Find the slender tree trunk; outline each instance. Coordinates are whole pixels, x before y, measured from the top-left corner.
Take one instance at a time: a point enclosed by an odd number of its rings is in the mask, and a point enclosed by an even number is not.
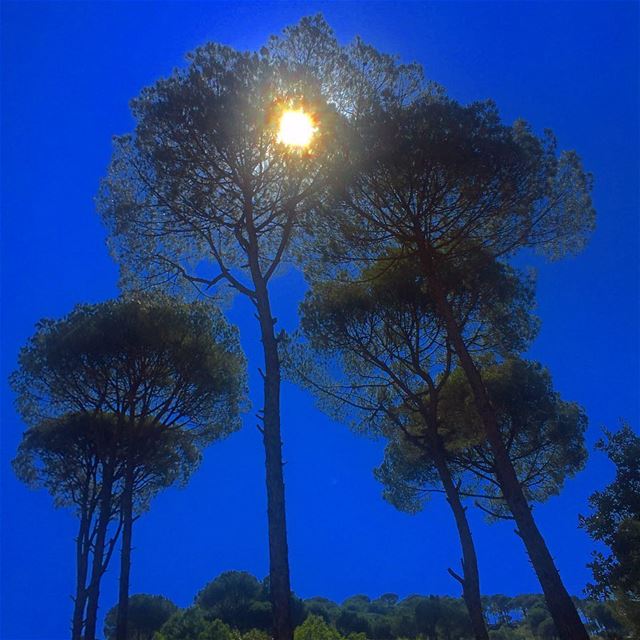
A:
[[[516,522],[518,529],[544,593],[548,607],[561,640],[588,640],[588,635],[573,602],[560,577],[550,552],[536,524],[499,430],[496,416],[480,373],[468,350],[445,291],[437,280],[435,266],[426,249],[422,248],[420,258],[423,266],[428,274],[438,313],[444,322],[449,338],[472,390],[477,410],[483,422],[486,435],[495,459],[497,479],[506,502]]]
[[[103,473],[100,501],[99,514],[93,557],[91,576],[88,591],[86,624],[84,640],[95,640],[96,636],[97,615],[100,589],[100,582],[105,569],[104,560],[106,538],[108,526],[111,519],[111,509],[114,467],[114,462],[106,464]]]
[[[130,469],[127,469],[122,499],[122,512],[121,517],[123,522],[119,582],[119,596],[117,614],[116,640],[126,640],[127,634],[129,599],[129,590],[132,542],[133,514],[133,475]]]
[[[251,200],[251,189],[247,188],[244,206],[249,241],[246,249],[249,269],[254,287],[256,305],[264,357],[264,403],[262,420],[263,424],[262,431],[265,454],[270,571],[270,593],[272,605],[274,640],[293,640],[293,630],[291,612],[291,594],[286,519],[280,414],[280,397],[281,375],[277,341],[274,330],[275,320],[272,316],[267,281],[261,269],[259,236],[253,222],[253,204]]]
[[[76,590],[74,600],[74,607],[72,621],[72,640],[82,640],[82,634],[84,623],[84,615],[87,598],[86,580],[88,572],[89,552],[90,523],[88,514],[84,512],[81,517],[78,536],[76,543]]]
[[[475,547],[465,508],[461,502],[459,492],[455,485],[443,452],[441,443],[439,439],[434,445],[433,458],[449,504],[452,510],[456,524],[461,544],[463,559],[462,558],[463,575],[459,576],[450,569],[450,574],[461,583],[463,590],[463,597],[471,620],[474,637],[478,640],[488,640],[489,636],[482,609],[479,574]]]
[[[273,632],[275,640],[292,640],[293,634],[291,615],[291,593],[288,554],[282,451],[280,420],[280,392],[281,378],[278,348],[274,330],[275,321],[272,317],[266,284],[259,278],[253,280],[256,285],[258,315],[263,346],[265,370],[263,375],[264,383],[263,439],[265,454],[270,567],[270,589],[273,612]]]

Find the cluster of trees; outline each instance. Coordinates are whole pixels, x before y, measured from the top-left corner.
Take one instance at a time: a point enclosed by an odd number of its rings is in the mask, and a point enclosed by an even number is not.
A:
[[[293,597],[294,640],[466,640],[474,637],[470,618],[463,599],[450,597],[413,595],[401,600],[395,593],[388,593],[374,599],[362,594],[349,597],[339,604],[323,597],[315,597],[304,600]],[[181,610],[164,597],[139,594],[131,598],[130,639],[136,640],[268,640],[271,622],[268,579],[262,582],[246,572],[226,572],[207,584],[197,595],[192,606]],[[554,640],[557,634],[543,596],[539,594],[526,594],[513,597],[503,595],[483,596],[481,605],[493,640]],[[612,640],[625,637],[627,632],[615,615],[610,604],[596,601],[574,599],[591,635]],[[116,607],[107,616],[105,627],[106,640],[115,640]]]
[[[574,152],[558,152],[552,133],[537,135],[525,121],[504,125],[491,101],[461,105],[423,77],[420,66],[404,64],[359,40],[343,47],[320,15],[288,28],[253,54],[209,42],[188,55],[188,66],[144,89],[132,103],[135,131],[115,139],[114,156],[100,191],[97,207],[108,230],[111,250],[121,267],[122,300],[77,309],[64,321],[43,323],[22,353],[14,384],[28,429],[14,465],[23,480],[47,487],[60,503],[73,505],[80,519],[73,639],[94,640],[100,579],[121,534],[120,596],[115,625],[117,640],[128,638],[130,549],[133,522],[159,488],[188,477],[204,446],[237,428],[244,390],[244,362],[234,333],[213,305],[200,302],[229,290],[247,297],[254,306],[263,352],[263,406],[259,414],[265,454],[270,571],[267,588],[252,615],[267,617],[275,640],[292,640],[299,614],[290,586],[280,420],[280,381],[285,374],[314,392],[322,408],[359,430],[385,438],[389,446],[376,473],[385,486],[385,497],[402,509],[417,510],[432,491],[445,493],[461,542],[462,566],[449,571],[460,584],[471,637],[487,640],[490,632],[467,510],[469,499],[491,517],[512,519],[541,585],[552,631],[562,640],[587,640],[587,631],[534,518],[531,505],[554,494],[586,462],[584,410],[556,393],[547,369],[520,356],[536,335],[534,278],[513,266],[513,258],[527,250],[555,259],[582,249],[592,229],[591,179]],[[301,330],[289,337],[277,330],[270,299],[271,281],[287,263],[303,270],[310,287],[300,307]],[[205,595],[194,609],[174,614],[160,638],[187,637],[186,628],[200,628],[198,638],[216,638],[227,619],[208,612]],[[286,146],[278,136],[278,124],[286,109],[304,110],[314,122],[314,136],[305,147]],[[595,531],[626,563],[636,529],[625,520],[612,538]],[[611,594],[630,593],[611,561],[598,565],[616,585]],[[247,623],[242,616],[230,623],[241,631]],[[138,292],[156,288],[158,296]]]
[[[79,305],[62,321],[43,320],[19,356],[19,369],[11,376],[21,415],[28,426],[13,464],[17,475],[32,487],[46,487],[58,505],[72,507],[80,520],[76,542],[76,583],[72,629],[72,640],[95,640],[101,581],[121,536],[117,638],[126,638],[133,525],[158,491],[176,482],[184,483],[200,461],[202,448],[240,427],[239,412],[244,401],[245,367],[236,332],[221,315],[201,303],[185,303],[158,294],[120,299],[94,305]]]

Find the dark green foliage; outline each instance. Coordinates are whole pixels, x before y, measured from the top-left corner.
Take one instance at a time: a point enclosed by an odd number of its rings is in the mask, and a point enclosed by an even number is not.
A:
[[[265,579],[262,583],[249,573],[238,571],[229,571],[221,574],[209,583],[197,594],[194,604],[201,609],[208,619],[218,619],[232,627],[242,631],[254,629],[269,631],[271,627],[272,612],[269,589],[269,580]],[[305,619],[306,613],[303,603],[292,594],[291,599],[291,605],[292,617],[296,626]]]
[[[341,251],[334,238],[338,228],[349,246],[368,256],[379,255],[389,247],[382,238],[401,244],[406,251],[416,251],[424,241],[439,256],[441,269],[448,259],[456,260],[467,252],[469,244],[483,249],[493,256],[505,256],[528,245],[554,257],[582,249],[594,225],[594,213],[590,201],[591,177],[583,171],[579,157],[573,152],[558,153],[552,132],[538,138],[526,122],[517,121],[511,126],[502,124],[495,104],[490,101],[473,103],[465,106],[443,96],[442,92],[428,91],[403,109],[390,109],[359,124],[365,145],[363,167],[349,186],[338,194],[339,205],[334,208],[332,250]],[[337,256],[324,252],[331,261]]]
[[[340,610],[340,606],[336,603],[328,599],[321,597],[314,597],[304,601],[305,608],[308,613],[323,618],[327,622],[335,622]]]
[[[99,470],[108,459],[116,462],[116,481],[126,462],[133,468],[136,482],[135,501],[139,509],[145,509],[154,490],[178,480],[185,481],[200,458],[199,448],[240,427],[239,411],[244,402],[245,366],[236,331],[228,325],[217,310],[201,303],[186,304],[165,296],[149,295],[79,306],[60,321],[42,320],[36,332],[19,354],[19,368],[11,378],[21,416],[31,428],[26,432],[13,466],[20,477],[31,484],[47,486],[58,503],[66,504],[78,495],[77,480],[85,477],[87,459]]]
[[[458,597],[413,595],[403,599],[391,593],[374,598],[361,594],[346,598],[341,605],[323,597],[315,597],[302,601],[293,596],[294,601],[299,602],[304,611],[296,623],[295,640],[470,640],[474,638],[464,601]],[[222,574],[203,588],[196,597],[194,606],[174,614],[153,640],[199,640],[212,638],[216,640],[267,640],[266,631],[250,627],[252,606],[257,602],[268,602],[265,586],[249,573],[230,571]],[[555,630],[543,596],[539,594],[524,594],[512,597],[501,594],[483,596],[482,601],[492,640],[555,640]],[[594,639],[623,640],[625,632],[610,603],[575,599]],[[231,618],[240,619],[239,625],[231,623]]]
[[[487,365],[483,370],[489,395],[496,410],[505,443],[527,496],[531,501],[542,501],[558,493],[565,479],[573,475],[584,466],[587,454],[584,443],[584,433],[587,423],[584,411],[577,404],[564,401],[554,390],[549,372],[537,363],[510,358],[499,364]],[[462,372],[456,369],[442,388],[438,407],[441,431],[453,468],[476,475],[476,480],[468,479],[461,491],[482,500],[483,507],[499,517],[507,517],[508,513],[501,500],[501,493],[495,477],[493,454],[484,439],[481,420],[477,413],[470,389]],[[401,435],[390,442],[386,450],[384,463],[376,470],[376,476],[385,484],[385,497],[396,506],[410,512],[420,509],[428,494],[425,489],[434,484],[433,468],[425,451]],[[424,428],[419,421],[410,426],[412,436],[418,436]]]
[[[485,365],[483,373],[490,398],[496,410],[504,441],[527,497],[533,501],[543,501],[559,492],[565,479],[573,475],[584,466],[587,454],[584,443],[584,434],[587,424],[586,416],[580,406],[563,400],[553,388],[549,372],[537,363],[511,357],[499,364]],[[442,437],[453,469],[472,472],[461,487],[462,495],[469,494],[482,501],[482,507],[499,517],[508,517],[497,481],[492,451],[484,439],[482,422],[476,410],[473,396],[463,372],[458,369],[454,371],[441,389],[438,412]],[[425,451],[401,433],[387,447],[383,464],[376,471],[376,476],[385,484],[385,497],[396,506],[411,513],[419,509],[429,494],[424,491],[434,484],[433,467]],[[414,438],[425,430],[420,421],[413,421],[409,430]]]
[[[152,416],[154,422],[179,426],[187,418],[195,436],[204,443],[216,434],[239,428],[238,409],[243,402],[244,386],[244,358],[240,349],[236,331],[227,324],[216,309],[200,303],[186,304],[165,296],[139,295],[94,305],[79,305],[65,318],[59,321],[43,320],[38,324],[36,333],[19,354],[19,369],[12,375],[12,385],[18,397],[18,407],[24,420],[30,425],[71,412],[99,412],[117,415],[132,414],[137,418]]]
[[[204,587],[196,596],[195,603],[212,618],[220,619],[231,626],[244,631],[254,628],[266,630],[270,628],[271,620],[271,608],[268,595],[263,586],[254,576],[245,572],[230,571],[223,573]]]
[[[331,627],[323,618],[312,614],[308,616],[304,623],[295,630],[294,640],[343,640],[336,629]]]
[[[511,612],[517,611],[522,617],[526,617],[529,610],[538,604],[544,602],[539,594],[522,594],[511,598]]]
[[[343,609],[337,617],[335,622],[337,630],[344,635],[348,635],[352,633],[363,633],[368,636],[371,632],[371,628],[367,618],[343,603]]]
[[[534,637],[543,640],[555,640],[557,637],[557,632],[554,623],[546,606],[542,602],[531,608],[525,619],[526,623]]]
[[[161,295],[145,294],[92,305],[79,305],[62,321],[41,320],[36,332],[19,354],[19,368],[11,377],[19,411],[28,427],[13,464],[18,476],[30,484],[48,488],[58,504],[74,504],[81,523],[77,539],[77,583],[72,637],[79,640],[84,625],[84,638],[94,640],[100,580],[108,564],[121,529],[123,537],[120,580],[121,621],[126,619],[132,529],[135,516],[146,509],[155,493],[176,481],[185,482],[200,460],[202,448],[240,427],[239,413],[245,398],[245,366],[237,335],[216,309],[201,303],[186,303]],[[109,528],[118,513],[118,523]],[[89,555],[94,555],[89,572]]]
[[[565,479],[573,475],[583,468],[587,457],[584,441],[587,419],[583,409],[577,404],[564,401],[554,389],[549,371],[537,363],[511,357],[500,363],[485,365],[482,369],[483,379],[496,414],[502,436],[519,479],[529,500],[542,501],[558,493]],[[482,491],[489,499],[497,515],[505,516],[507,512],[498,499],[502,496],[495,480],[483,481],[488,477],[495,478],[495,466],[491,450],[484,442],[482,421],[476,410],[472,392],[462,371],[456,370],[443,389],[441,403],[441,417],[444,431],[450,433],[453,441],[462,434],[471,446],[458,450],[456,456],[460,465],[479,475]]]
[[[136,594],[129,597],[127,640],[152,640],[154,635],[171,617],[178,609],[176,605],[164,596],[143,594]],[[117,613],[117,607],[113,607],[106,613],[104,631],[106,640],[115,640]]]
[[[221,574],[201,590],[196,597],[195,604],[209,610],[215,614],[233,615],[235,607],[242,607],[261,596],[263,591],[263,586],[254,576],[246,572],[230,571]]]
[[[117,425],[112,415],[94,415],[81,413],[65,415],[56,419],[45,420],[29,429],[25,432],[13,464],[14,469],[19,478],[33,488],[46,488],[53,497],[56,506],[72,506],[79,515],[95,501],[100,491],[102,467],[106,452],[112,450],[117,440]]]
[[[554,640],[558,635],[542,594],[524,594],[512,597],[498,594],[491,596],[483,596],[483,602],[487,617],[492,627],[490,638],[498,640],[510,640],[541,639]],[[592,637],[610,640],[621,640],[627,636],[627,632],[615,614],[615,603],[573,598]]]
[[[371,599],[367,596],[363,594],[359,594],[350,597],[344,600],[341,608],[354,611],[367,611],[371,605]]]
[[[256,629],[252,629],[242,635],[242,640],[272,640],[271,635],[267,632],[262,630]]]
[[[349,419],[358,430],[388,435],[398,429],[389,418],[389,411],[405,404],[407,410],[417,411],[434,400],[434,391],[427,382],[431,378],[441,386],[450,364],[442,323],[436,318],[429,280],[415,262],[391,254],[352,278],[314,283],[301,306],[301,323],[308,345],[290,345],[286,373],[318,395],[322,408],[342,420]],[[507,354],[524,347],[535,334],[538,322],[531,316],[533,284],[529,277],[501,264],[489,261],[478,271],[461,267],[452,281],[451,298],[461,325],[473,333],[469,348],[484,352],[490,350]]]
[[[154,636],[154,640],[239,640],[239,635],[228,626],[219,620],[210,620],[198,606],[176,612]]]
[[[593,514],[580,517],[580,524],[593,538],[609,547],[611,553],[594,552],[591,566],[595,582],[587,588],[592,597],[613,598],[619,615],[640,636],[640,463],[640,436],[634,433],[629,425],[624,424],[616,433],[605,431],[605,438],[598,441],[596,447],[605,453],[616,467],[616,477],[604,490],[593,493],[589,500]]]
[[[425,635],[430,640],[437,638],[437,628],[443,616],[443,612],[440,603],[439,598],[432,597],[422,599],[417,604],[414,610],[416,631]]]
[[[619,638],[624,638],[627,634],[625,627],[620,618],[619,604],[614,601],[606,601],[580,600],[578,605],[583,615],[587,621],[588,627],[591,633],[613,640]],[[629,623],[629,628],[633,630],[633,625]]]
[[[340,279],[314,282],[301,307],[303,329],[315,348],[338,352],[356,343],[360,335],[386,329],[386,342],[394,341],[399,349],[408,349],[406,342],[420,330],[426,334],[425,340],[438,338],[443,332],[443,324],[437,319],[430,279],[417,262],[398,251],[392,251],[382,255],[376,263],[349,277],[343,272]],[[497,261],[478,249],[446,265],[449,272],[447,289],[462,327],[468,326],[474,335],[471,346],[484,351],[491,349],[503,354],[516,352],[526,347],[537,331],[537,320],[531,315],[534,299],[534,281],[531,274],[523,273]],[[379,334],[377,344],[384,348],[383,334]]]

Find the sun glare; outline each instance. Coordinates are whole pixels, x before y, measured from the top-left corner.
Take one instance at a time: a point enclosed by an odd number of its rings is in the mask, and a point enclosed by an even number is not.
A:
[[[301,110],[287,110],[282,114],[279,125],[278,142],[292,146],[304,147],[309,144],[316,129],[310,116]]]

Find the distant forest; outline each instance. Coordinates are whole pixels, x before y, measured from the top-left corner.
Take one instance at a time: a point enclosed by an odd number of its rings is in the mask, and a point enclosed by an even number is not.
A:
[[[473,632],[463,598],[414,595],[401,599],[395,593],[387,593],[373,599],[365,595],[353,595],[339,604],[323,597],[304,599],[292,598],[296,640],[472,640]],[[130,597],[129,630],[131,640],[270,640],[271,612],[268,578],[261,582],[247,572],[231,571],[223,573],[204,587],[196,596],[192,606],[181,610],[164,596],[137,594]],[[482,597],[482,606],[492,640],[551,640],[556,638],[555,628],[542,594],[524,594],[511,597],[498,594]],[[610,603],[573,598],[592,637],[612,639],[626,637],[628,632],[618,620]],[[105,636],[107,640],[115,640],[116,607],[106,615]]]

